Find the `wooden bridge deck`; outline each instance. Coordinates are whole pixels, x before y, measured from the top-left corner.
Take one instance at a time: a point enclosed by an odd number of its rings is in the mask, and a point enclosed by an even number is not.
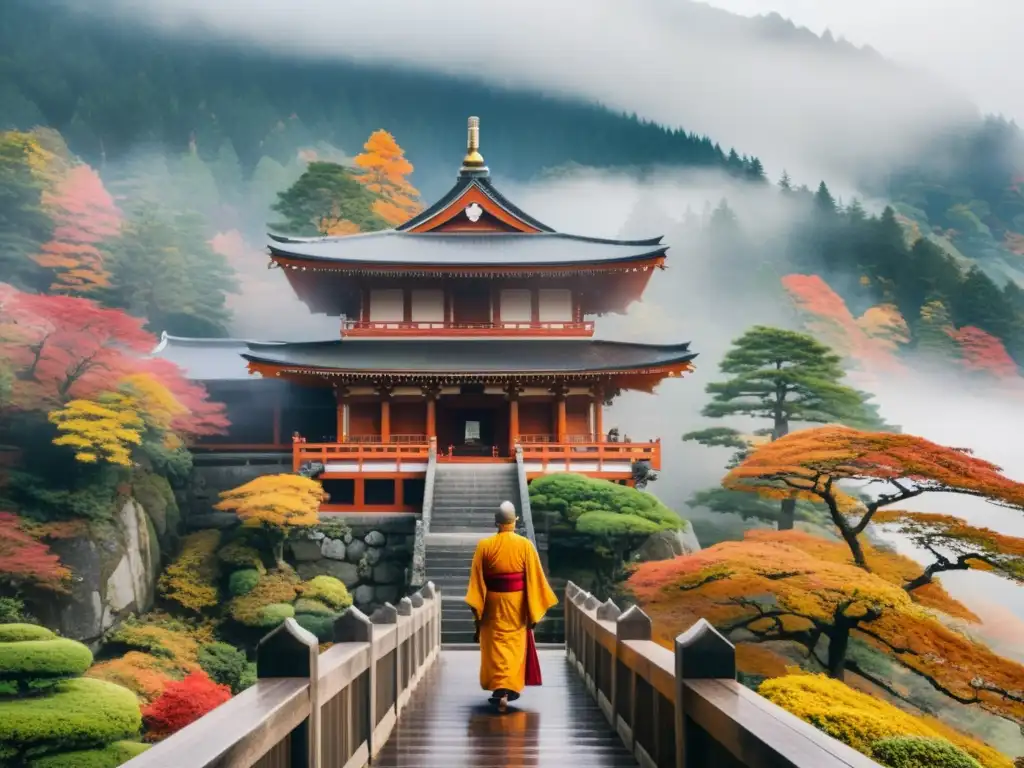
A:
[[[381,753],[372,764],[384,768],[535,768],[583,766],[590,768],[632,768],[637,765],[600,711],[581,678],[569,664],[564,650],[540,650],[544,684],[541,688],[527,688],[504,716],[493,712],[478,682],[479,650],[445,650],[417,688]]]

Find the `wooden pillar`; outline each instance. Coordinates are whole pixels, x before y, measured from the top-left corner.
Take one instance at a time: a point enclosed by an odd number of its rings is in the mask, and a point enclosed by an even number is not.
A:
[[[518,385],[513,383],[506,388],[506,396],[509,402],[509,447],[510,455],[515,456],[515,447],[519,437],[520,432],[519,411],[519,396],[522,390]]]
[[[556,442],[560,444],[567,442],[567,424],[566,403],[567,389],[563,386],[559,386],[554,389],[556,401]]]
[[[335,389],[337,408],[336,415],[336,438],[337,442],[342,443],[347,442],[348,412],[349,405],[348,400],[349,389],[344,386],[336,386]]]
[[[391,435],[390,402],[392,389],[390,385],[381,385],[376,388],[381,401],[380,437],[381,443],[390,443]]]
[[[430,438],[436,438],[436,409],[437,399],[440,392],[440,388],[436,386],[426,386],[421,389],[426,400],[426,416],[425,433],[429,443]]]
[[[600,443],[605,441],[603,417],[603,404],[604,396],[602,387],[595,387],[593,398],[594,418],[594,426],[595,440]]]

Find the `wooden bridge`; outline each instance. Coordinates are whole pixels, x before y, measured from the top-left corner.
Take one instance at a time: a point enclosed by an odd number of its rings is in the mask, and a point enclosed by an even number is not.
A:
[[[736,681],[735,648],[704,620],[676,639],[674,653],[652,641],[652,621],[636,606],[622,612],[611,602],[602,604],[570,582],[566,595],[566,645],[541,649],[544,687],[528,689],[505,716],[491,712],[477,683],[478,652],[440,646],[441,596],[432,584],[369,617],[352,608],[335,623],[335,644],[320,654],[316,638],[290,620],[264,638],[257,652],[258,683],[191,725],[126,764],[127,768],[359,768],[370,765],[386,768],[532,768],[585,766],[589,768],[704,768],[877,768],[877,764],[765,700]]]

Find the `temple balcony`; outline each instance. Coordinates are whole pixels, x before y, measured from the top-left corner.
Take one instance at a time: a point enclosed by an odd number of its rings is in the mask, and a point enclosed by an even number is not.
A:
[[[342,337],[417,337],[421,336],[466,338],[477,337],[545,337],[588,338],[594,335],[594,323],[590,321],[558,321],[554,322],[512,321],[503,321],[487,323],[467,323],[436,321],[378,321],[344,320],[341,327]]]

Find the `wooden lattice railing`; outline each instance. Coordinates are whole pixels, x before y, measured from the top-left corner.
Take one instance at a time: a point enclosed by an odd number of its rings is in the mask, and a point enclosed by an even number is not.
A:
[[[430,582],[395,606],[387,604],[369,617],[352,607],[334,623],[334,644],[321,655],[316,638],[290,618],[260,642],[257,652],[257,683],[187,727],[124,765],[132,768],[360,768],[381,750],[417,684],[440,652],[441,594]]]
[[[652,620],[636,605],[623,612],[610,600],[603,604],[571,582],[567,585],[565,610],[567,654],[611,725],[642,767],[664,768],[880,768],[877,763],[823,733],[737,682],[734,646],[703,619],[675,639],[674,652],[654,642]]]

